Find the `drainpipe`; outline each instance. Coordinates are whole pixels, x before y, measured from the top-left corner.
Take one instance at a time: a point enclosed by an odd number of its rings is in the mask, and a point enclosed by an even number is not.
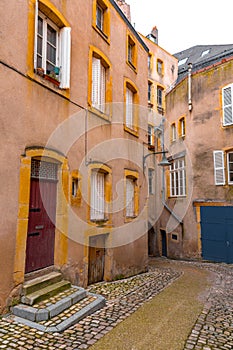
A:
[[[191,113],[192,110],[192,82],[191,76],[192,74],[192,63],[189,63],[188,66],[188,108]]]

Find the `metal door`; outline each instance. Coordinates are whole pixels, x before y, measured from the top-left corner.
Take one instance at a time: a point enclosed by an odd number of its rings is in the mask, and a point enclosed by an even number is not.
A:
[[[201,229],[202,251],[202,255],[204,259],[212,261],[220,262],[233,263],[233,207],[220,207],[218,206],[214,207],[206,206],[201,208]]]
[[[56,208],[56,195],[57,191],[56,168],[56,164],[36,161],[36,166],[34,161],[33,165],[37,169],[35,175],[35,169],[32,169],[31,183],[30,188],[29,216],[28,227],[25,271],[26,273],[50,266],[54,264],[54,252],[55,230]],[[51,176],[51,168],[53,173]]]
[[[105,235],[100,235],[96,236],[90,237],[89,244],[90,244],[89,249],[89,255],[88,274],[88,284],[90,284],[98,282],[103,281],[104,277],[105,252]]]

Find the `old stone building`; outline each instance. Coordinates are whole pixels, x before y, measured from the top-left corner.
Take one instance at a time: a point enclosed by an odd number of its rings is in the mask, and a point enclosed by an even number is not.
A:
[[[142,157],[144,145],[147,141],[147,68],[148,48],[114,0],[61,1],[57,0],[4,1],[0,4],[4,9],[2,13],[2,36],[1,73],[3,81],[1,95],[2,102],[1,115],[1,199],[0,262],[1,270],[0,311],[4,310],[20,292],[20,288],[26,277],[38,271],[60,270],[72,283],[82,286],[101,280],[111,280],[145,271],[147,267],[147,185],[142,169]],[[132,108],[133,104],[143,107]]]
[[[176,258],[202,258],[215,261],[233,262],[233,244],[232,240],[233,214],[232,161],[233,153],[233,116],[232,112],[233,74],[233,45],[206,45],[193,47],[177,54],[179,71],[177,83],[166,96],[166,116],[169,123],[165,137],[170,157],[171,164],[170,169],[166,170],[165,179],[167,186],[163,188],[164,196],[164,209],[161,217],[157,224],[158,242],[160,254]]]
[[[150,35],[145,36],[141,35],[141,37],[145,42],[149,49],[148,60],[148,107],[149,111],[148,116],[148,152],[152,155],[146,159],[144,170],[148,177],[148,233],[148,251],[149,255],[156,255],[160,254],[157,243],[156,230],[156,223],[161,213],[162,207],[162,198],[161,194],[162,180],[161,182],[163,170],[159,165],[163,158],[162,154],[157,154],[153,155],[154,152],[161,152],[166,145],[162,145],[163,141],[162,139],[165,127],[166,113],[165,97],[167,92],[177,79],[178,69],[178,59],[159,46],[158,30],[156,26],[152,28]]]

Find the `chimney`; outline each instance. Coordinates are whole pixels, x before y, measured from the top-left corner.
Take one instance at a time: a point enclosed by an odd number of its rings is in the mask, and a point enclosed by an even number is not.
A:
[[[130,22],[131,22],[131,18],[130,5],[129,5],[124,1],[126,0],[115,0],[121,10],[129,21]]]
[[[154,26],[151,31],[151,33],[146,36],[146,37],[155,43],[158,44],[158,30],[156,26]]]

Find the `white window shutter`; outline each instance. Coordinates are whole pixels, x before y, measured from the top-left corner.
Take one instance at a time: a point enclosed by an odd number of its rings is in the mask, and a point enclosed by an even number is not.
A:
[[[104,196],[105,198],[104,187],[104,173],[99,173],[95,171],[93,171],[91,175],[91,220],[102,220],[104,219],[105,211],[105,201]]]
[[[233,83],[232,85],[227,87],[223,88],[223,125],[225,126],[233,124]]]
[[[126,92],[126,126],[132,129],[133,127],[133,92],[129,89],[127,87]]]
[[[60,31],[60,88],[65,89],[71,88],[70,87],[70,70],[71,50],[71,28],[69,27],[63,27]]]
[[[99,100],[100,84],[100,60],[95,57],[92,57],[92,103],[93,107],[98,108],[99,104]]]
[[[134,183],[132,179],[126,178],[126,217],[133,217],[134,215]]]
[[[225,183],[225,177],[224,160],[224,152],[222,151],[215,151],[213,152],[214,162],[214,168],[215,184],[218,185],[224,185]]]
[[[35,3],[35,15],[34,32],[34,69],[38,68],[37,67],[37,36],[38,20],[38,0],[36,0]]]

